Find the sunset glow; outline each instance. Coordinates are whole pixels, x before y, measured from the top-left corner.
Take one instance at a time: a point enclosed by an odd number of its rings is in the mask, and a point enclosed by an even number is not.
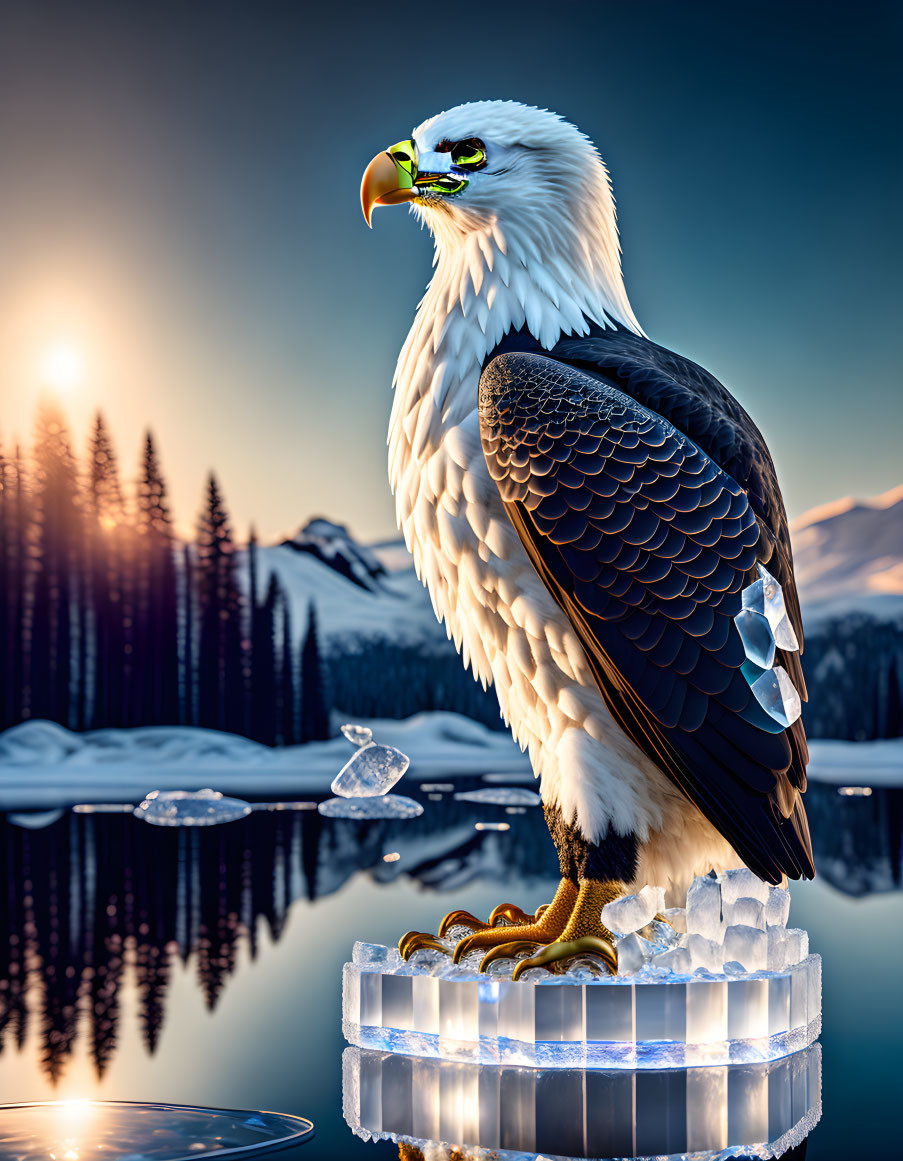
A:
[[[80,386],[84,378],[84,365],[81,352],[73,345],[66,343],[56,343],[45,351],[41,361],[41,379],[44,384],[62,393],[72,392]]]

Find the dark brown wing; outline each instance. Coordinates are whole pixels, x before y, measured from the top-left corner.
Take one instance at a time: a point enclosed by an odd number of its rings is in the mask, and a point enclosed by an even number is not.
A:
[[[795,787],[805,782],[798,749],[788,731],[758,703],[742,670],[747,657],[733,619],[741,608],[740,590],[756,576],[756,560],[768,537],[742,488],[672,424],[597,377],[542,355],[515,353],[497,356],[485,369],[480,384],[481,431],[487,462],[511,519],[538,572],[578,632],[606,703],[624,729],[726,837],[751,869],[768,881],[814,873],[804,810]]]

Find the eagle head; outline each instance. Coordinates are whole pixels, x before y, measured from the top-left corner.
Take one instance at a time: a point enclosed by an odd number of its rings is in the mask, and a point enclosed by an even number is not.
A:
[[[623,285],[615,210],[608,173],[595,145],[584,133],[554,112],[509,101],[479,101],[458,105],[424,121],[405,139],[376,155],[367,167],[361,184],[361,207],[369,226],[375,206],[408,204],[433,233],[440,268],[449,267],[447,278],[454,284],[454,266],[472,272],[474,287],[484,282],[478,266],[488,272],[509,265],[516,279],[518,269],[527,273],[532,287],[564,310],[563,329],[584,331],[587,319],[604,323],[607,317],[638,330]],[[525,310],[532,292],[519,295]]]

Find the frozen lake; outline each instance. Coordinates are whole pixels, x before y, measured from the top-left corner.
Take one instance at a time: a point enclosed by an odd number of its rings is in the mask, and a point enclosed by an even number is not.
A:
[[[410,776],[400,786],[426,808],[418,819],[362,822],[323,818],[313,809],[257,812],[227,825],[195,830],[151,827],[127,814],[65,813],[41,829],[28,829],[0,815],[0,842],[9,887],[0,902],[0,921],[10,936],[0,950],[0,1089],[6,1102],[85,1097],[274,1109],[309,1116],[316,1124],[316,1138],[296,1151],[298,1158],[397,1157],[395,1146],[358,1141],[343,1122],[341,1107],[340,975],[355,939],[387,943],[409,928],[432,929],[452,905],[483,913],[507,899],[531,909],[552,897],[558,866],[539,810],[455,801],[454,792],[487,785],[474,780],[420,787]],[[821,879],[792,888],[791,924],[809,929],[812,947],[824,958],[823,1119],[808,1141],[808,1158],[880,1156],[898,1139],[899,964],[903,951],[903,895],[900,891],[902,789],[875,788],[871,794],[841,792],[842,787],[812,783],[807,797]],[[851,770],[843,787],[866,785],[862,774]],[[509,830],[475,829],[479,822],[507,823]]]

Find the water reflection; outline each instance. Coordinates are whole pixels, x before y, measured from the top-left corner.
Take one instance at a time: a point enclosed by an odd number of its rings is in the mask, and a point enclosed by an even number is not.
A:
[[[474,880],[527,883],[557,878],[557,860],[538,808],[513,817],[442,795],[420,818],[403,821],[327,820],[314,811],[262,810],[226,826],[196,830],[150,828],[123,813],[69,813],[41,829],[23,828],[0,815],[0,855],[5,861],[6,892],[0,893],[0,925],[9,935],[0,945],[0,1047],[23,1048],[29,1033],[37,1033],[42,1069],[52,1084],[60,1078],[77,1038],[86,1038],[97,1076],[103,1076],[116,1050],[120,1018],[120,993],[127,970],[138,985],[140,1030],[151,1054],[159,1041],[173,966],[190,961],[208,1009],[213,1009],[235,969],[239,947],[243,942],[254,959],[262,926],[278,941],[294,900],[327,897],[361,871],[382,885],[406,875],[427,889],[457,890]],[[902,791],[876,789],[871,796],[839,796],[835,787],[812,784],[808,796],[818,866],[823,877],[851,894],[900,889]],[[500,816],[510,820],[509,831],[476,830],[474,823],[500,821]]]
[[[293,900],[330,895],[361,869],[372,868],[375,879],[386,883],[405,873],[430,886],[457,884],[507,868],[527,879],[555,871],[541,813],[535,810],[519,820],[517,834],[480,835],[474,831],[472,808],[450,802],[418,819],[403,822],[326,820],[314,812],[262,811],[227,826],[197,830],[148,828],[127,815],[71,813],[43,829],[25,829],[0,816],[0,850],[5,858],[7,890],[0,895],[0,926],[9,936],[0,947],[0,1043],[23,1049],[31,1021],[38,1020],[42,1068],[53,1084],[60,1078],[82,1024],[98,1077],[102,1077],[115,1051],[120,1014],[119,995],[128,962],[138,986],[140,1025],[147,1051],[154,1052],[163,1022],[166,994],[173,962],[193,958],[206,1007],[212,1011],[236,965],[239,940],[246,940],[252,960],[257,954],[260,922],[278,942]],[[399,853],[398,860],[383,862],[383,852]]]
[[[18,1161],[44,1161],[48,1158],[72,1161],[184,1161],[201,1153],[224,1157],[252,1157],[307,1140],[314,1132],[311,1121],[286,1114],[238,1110],[223,1110],[161,1104],[113,1103],[80,1100],[0,1106],[0,1156]]]
[[[821,1117],[821,1047],[817,1045],[771,1064],[716,1066],[655,1071],[543,1070],[429,1060],[355,1048],[346,1049],[343,1058],[344,1117],[359,1138],[397,1141],[401,1157],[452,1158],[472,1149],[492,1150],[494,1158],[533,1156],[579,1158],[683,1157],[691,1153],[695,1161],[745,1153],[775,1157],[801,1145]]]

